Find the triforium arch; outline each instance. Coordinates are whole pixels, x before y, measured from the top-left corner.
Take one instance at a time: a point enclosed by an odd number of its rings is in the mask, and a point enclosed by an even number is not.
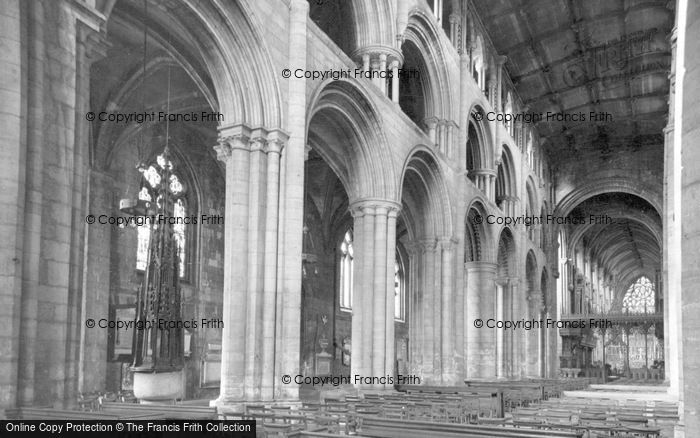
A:
[[[390,3],[374,0],[357,0],[359,1],[346,2],[338,1],[328,2],[310,1],[309,17],[349,56],[351,56],[359,50],[374,47],[393,47],[395,42],[396,28],[395,21],[391,18],[395,15]]]
[[[418,120],[419,124],[425,127],[432,140],[439,145],[440,149],[448,153],[450,148],[447,144],[448,131],[453,130],[455,116],[451,113],[456,104],[452,100],[454,95],[444,63],[445,55],[438,32],[433,26],[432,22],[423,10],[415,9],[410,12],[403,42],[402,51],[408,51],[407,60],[409,55],[420,64],[414,67],[419,70],[424,97],[424,109],[423,120]],[[409,65],[404,65],[404,69],[412,67]]]
[[[376,109],[363,85],[354,80],[327,81],[309,101],[309,115],[307,123],[307,137],[310,144],[320,145],[318,152],[328,163],[341,180],[347,189],[351,202],[368,198],[393,200],[398,199],[398,191],[397,187],[398,173],[384,134],[385,130],[382,125]]]
[[[488,191],[492,184],[493,174],[493,154],[492,147],[493,143],[488,123],[484,123],[485,117],[485,111],[481,105],[474,104],[469,112],[469,116],[467,120],[467,141],[465,154],[466,156],[465,166],[468,178],[489,198]]]
[[[512,155],[508,146],[504,145],[501,147],[502,152],[498,163],[495,187],[495,202],[506,215],[514,216],[516,210],[518,199],[517,175]]]
[[[538,215],[540,210],[538,201],[537,192],[535,188],[535,184],[532,176],[528,176],[526,183],[525,192],[526,199],[525,200],[525,215],[528,217],[533,217]],[[533,221],[532,225],[527,226],[527,236],[535,245],[539,245],[539,234],[541,231],[539,224]]]
[[[476,197],[471,203],[467,209],[465,221],[465,249],[464,262],[484,262],[493,263],[495,260],[495,254],[493,250],[493,245],[492,228],[487,225],[488,210],[485,206],[489,203],[482,197]]]
[[[454,383],[457,375],[464,366],[460,359],[455,356],[455,339],[453,322],[456,318],[454,301],[460,297],[454,293],[454,273],[457,250],[456,241],[453,235],[452,210],[441,169],[432,151],[424,146],[417,146],[409,156],[404,167],[402,182],[402,216],[414,240],[402,243],[408,249],[411,272],[408,295],[409,307],[409,339],[411,339],[408,365],[411,372],[430,382],[447,384]]]

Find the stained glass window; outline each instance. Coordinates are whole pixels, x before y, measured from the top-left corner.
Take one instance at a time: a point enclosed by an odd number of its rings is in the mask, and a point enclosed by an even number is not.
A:
[[[173,165],[171,161],[166,159],[162,154],[156,158],[156,162],[147,168],[143,173],[143,181],[141,189],[139,193],[139,199],[152,202],[155,190],[162,180],[162,173],[167,167],[170,171]],[[151,231],[151,223],[147,221],[142,225],[137,227],[137,255],[136,268],[139,270],[145,270],[147,265],[148,249]],[[186,248],[186,226],[183,220],[178,220],[173,226],[173,231],[178,247],[180,263],[179,262],[180,278],[185,277]],[[173,210],[174,217],[184,219],[187,213],[186,202],[183,198],[178,198],[175,202]],[[172,193],[176,195],[183,193],[184,187],[179,177],[175,174],[171,174],[169,181],[169,186]],[[160,199],[155,200],[160,204]],[[158,226],[155,223],[154,228]]]
[[[623,311],[631,313],[655,313],[655,295],[654,286],[648,278],[644,277],[640,277],[637,281],[630,286],[623,299]]]
[[[341,309],[350,311],[352,308],[353,270],[353,259],[354,257],[352,231],[348,230],[345,234],[342,242],[340,246],[340,250],[341,254],[340,259],[340,277],[339,281],[340,287],[340,305]]]

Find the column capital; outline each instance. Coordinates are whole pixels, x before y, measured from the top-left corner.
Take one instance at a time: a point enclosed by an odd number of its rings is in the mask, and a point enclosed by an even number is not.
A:
[[[97,31],[90,27],[79,21],[77,37],[80,44],[84,45],[85,49],[85,55],[89,64],[96,62],[107,56],[107,50],[113,45],[107,41],[107,37],[105,33]]]
[[[289,138],[289,135],[281,130],[278,129],[270,131],[267,135],[266,150],[267,153],[275,153],[280,154],[285,145]]]
[[[492,262],[480,261],[474,261],[470,262],[465,262],[464,265],[465,269],[469,272],[482,272],[491,274],[495,274],[497,270],[497,264]]]
[[[495,61],[497,67],[502,67],[507,61],[507,56],[503,55],[498,55],[494,57],[494,61]]]
[[[452,236],[443,236],[438,238],[437,239],[438,244],[442,250],[450,250],[454,248],[459,241],[459,240]]]
[[[220,128],[218,141],[214,148],[217,153],[217,159],[218,159],[226,163],[230,157],[233,150],[236,149],[244,150],[249,152],[251,149],[251,137],[253,133],[245,124]]]
[[[423,122],[425,126],[429,129],[435,128],[440,122],[440,118],[439,120],[438,118],[433,116],[434,117],[429,117],[424,119]]]
[[[402,52],[393,47],[380,45],[372,45],[366,46],[357,49],[351,53],[351,58],[358,60],[363,64],[366,58],[371,62],[379,62],[382,58],[390,65],[394,62],[398,62],[399,67],[403,65],[404,59]]]
[[[354,201],[350,203],[349,209],[354,218],[367,214],[377,214],[377,210],[381,210],[386,212],[387,216],[396,216],[401,209],[401,204],[391,200],[375,198],[362,198]]]
[[[434,252],[438,249],[439,245],[438,240],[435,238],[426,238],[418,241],[418,244],[423,252]]]
[[[510,283],[510,278],[506,277],[499,277],[494,280],[495,284],[499,286],[504,287],[508,286]]]
[[[497,174],[498,173],[494,170],[490,169],[485,169],[481,168],[483,169],[476,169],[469,171],[469,175],[482,176],[496,176]]]
[[[420,253],[422,250],[421,246],[419,242],[414,240],[412,240],[407,242],[403,245],[407,252],[408,252],[409,256],[414,256]]]

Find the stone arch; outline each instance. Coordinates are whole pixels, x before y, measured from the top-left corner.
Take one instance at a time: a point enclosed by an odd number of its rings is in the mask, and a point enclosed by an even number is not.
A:
[[[310,100],[308,108],[307,143],[317,146],[319,153],[343,182],[352,203],[355,199],[366,198],[386,199],[391,200],[398,199],[397,179],[392,157],[384,135],[385,130],[382,126],[376,107],[361,84],[353,80],[328,81],[320,87]]]
[[[536,211],[539,210],[539,205],[534,180],[532,176],[528,176],[526,183],[526,193],[527,197],[526,208],[526,214],[531,215],[535,215]]]
[[[495,185],[496,204],[501,208],[504,208],[504,201],[513,201],[517,193],[516,173],[513,159],[509,148],[503,144],[501,157],[497,169],[497,173]]]
[[[404,44],[402,48],[407,45],[415,47],[421,61],[419,69],[425,97],[425,119],[432,118],[454,120],[452,116],[452,109],[454,105],[448,73],[444,67],[440,68],[439,66],[445,66],[446,60],[438,31],[424,11],[419,9],[415,9],[409,13],[408,23],[404,35]],[[405,63],[403,69],[407,68]]]
[[[492,249],[490,244],[491,240],[488,228],[484,225],[488,212],[485,206],[487,201],[479,198],[473,200],[467,210],[465,225],[465,249],[464,262],[491,261],[494,259]]]
[[[394,47],[395,41],[395,35],[397,35],[396,22],[396,12],[393,7],[393,3],[380,0],[354,0],[346,3],[352,3],[352,16],[355,24],[354,29],[357,48],[362,48],[374,46]]]
[[[538,281],[537,276],[538,269],[537,268],[537,262],[536,257],[533,251],[529,250],[527,254],[526,259],[525,269],[527,289],[528,299],[531,299],[533,294],[537,292]]]
[[[488,123],[484,123],[485,117],[485,112],[482,106],[478,104],[474,104],[470,110],[467,122],[467,133],[466,170],[472,170],[487,169],[492,167],[492,161],[493,153],[491,149],[492,142],[492,138]],[[474,175],[468,175],[471,179]]]
[[[401,181],[401,199],[404,206],[400,214],[407,214],[412,220],[412,224],[407,225],[412,231],[412,236],[434,238],[449,237],[453,236],[453,228],[450,201],[443,175],[434,153],[426,146],[418,145],[408,156],[403,169]]]
[[[220,128],[237,125],[260,126],[270,129],[282,129],[284,122],[281,109],[281,94],[269,52],[264,44],[260,25],[246,1],[221,3],[211,2],[190,2],[183,0],[172,0],[160,7],[148,8],[148,36],[151,42],[161,48],[186,71],[206,98],[213,110],[224,114],[225,122],[220,124]],[[127,2],[113,1],[102,5],[109,22],[116,21],[139,30],[143,29],[143,11]]]
[[[577,189],[571,191],[562,197],[555,209],[555,216],[566,216],[580,203],[594,196],[609,192],[619,192],[637,196],[648,202],[656,211],[660,216],[662,211],[662,197],[659,188],[655,185],[637,179],[625,177],[608,177],[594,180],[579,185]]]
[[[497,270],[496,275],[498,279],[514,277],[516,275],[515,258],[515,240],[512,232],[509,227],[504,227],[500,233],[497,245]]]

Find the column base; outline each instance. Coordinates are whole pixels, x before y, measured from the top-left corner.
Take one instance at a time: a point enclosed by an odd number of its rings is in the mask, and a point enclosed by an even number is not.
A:
[[[185,393],[184,376],[183,370],[160,373],[154,373],[134,372],[133,379],[133,387],[134,395],[142,404],[175,402],[175,400],[184,398]]]

